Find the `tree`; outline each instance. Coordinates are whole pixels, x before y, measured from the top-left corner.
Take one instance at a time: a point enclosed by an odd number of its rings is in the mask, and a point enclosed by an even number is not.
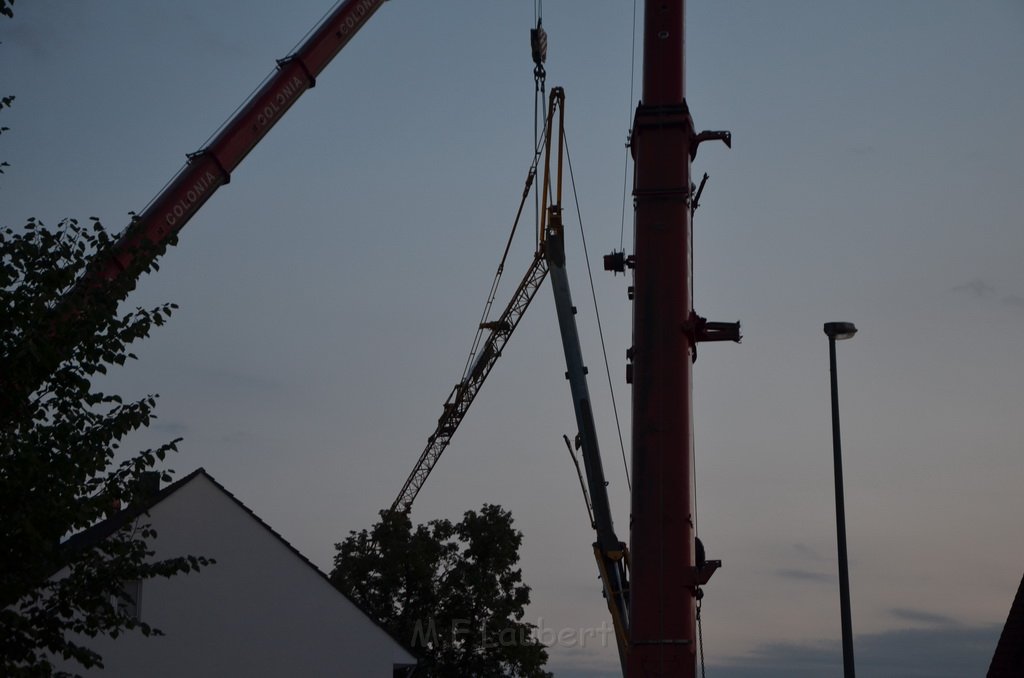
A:
[[[119,448],[127,435],[151,423],[156,397],[151,395],[132,402],[98,391],[94,383],[112,367],[135,357],[127,347],[170,317],[173,304],[119,314],[115,298],[99,293],[88,295],[88,303],[68,310],[59,302],[81,277],[91,259],[108,250],[113,240],[96,218],[86,225],[67,219],[53,230],[32,219],[20,229],[0,228],[0,393],[0,581],[0,675],[48,676],[55,672],[50,660],[58,656],[86,667],[102,666],[102,658],[84,644],[84,638],[136,629],[147,635],[160,632],[134,618],[125,605],[125,582],[192,571],[212,561],[190,556],[155,561],[147,543],[157,535],[131,508],[117,513],[116,506],[142,507],[146,475],[176,447],[177,439],[125,459]],[[77,548],[61,539],[90,527],[111,529],[97,543]],[[0,15],[11,16],[12,0],[0,0]],[[14,97],[2,97],[0,109],[10,106]]]
[[[414,528],[406,513],[381,511],[381,520],[370,529],[352,533],[338,545],[331,581],[397,638],[422,655],[420,672],[427,677],[550,677],[543,669],[548,651],[534,636],[535,625],[522,621],[530,590],[522,581],[521,570],[515,567],[523,534],[514,528],[511,514],[496,505],[484,505],[479,512],[468,511],[457,524],[441,519]]]
[[[70,354],[51,375],[25,375],[40,362],[22,361],[0,378],[5,381],[33,377],[43,384],[7,418],[0,432],[0,657],[0,675],[50,675],[53,655],[73,660],[86,667],[102,665],[101,658],[73,635],[93,637],[137,628],[147,635],[159,631],[135,620],[119,602],[125,582],[192,571],[209,561],[194,556],[155,561],[147,542],[157,535],[148,526],[132,520],[90,549],[72,549],[60,539],[105,520],[119,505],[138,506],[143,501],[144,476],[177,447],[178,439],[114,463],[124,437],[152,422],[156,398],[151,395],[132,402],[98,391],[93,384],[111,367],[135,357],[127,348],[133,341],[146,337],[153,326],[162,324],[175,306],[170,305],[118,315],[115,304],[94,304],[78,311],[84,316],[65,332],[53,325],[58,301],[84,270],[87,261],[112,241],[98,220],[87,227],[68,219],[54,231],[31,219],[21,230],[0,229],[0,357],[6,366],[12,353],[28,346],[37,353],[52,350],[56,342],[69,342]]]

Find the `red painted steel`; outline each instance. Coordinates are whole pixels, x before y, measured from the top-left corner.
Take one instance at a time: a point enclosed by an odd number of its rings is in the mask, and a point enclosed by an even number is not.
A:
[[[684,20],[684,4],[681,0],[663,1],[645,0],[644,16],[643,75],[642,104],[649,106],[680,104],[685,98],[685,83],[684,60],[685,38],[683,34]]]
[[[134,276],[160,252],[219,187],[229,181],[231,173],[303,93],[315,84],[315,79],[381,5],[386,0],[347,0],[336,7],[292,54],[279,62],[277,70],[222,128],[208,145],[190,157],[188,163],[178,174],[128,227],[120,237],[111,255],[96,263],[80,287],[83,291],[99,286],[106,287],[123,276]]]
[[[59,339],[95,300],[120,301],[132,289],[138,276],[149,267],[184,226],[220,186],[229,182],[231,173],[305,91],[314,86],[316,78],[386,0],[345,0],[329,13],[293,53],[278,62],[278,68],[201,150],[190,155],[187,164],[125,229],[110,249],[91,262],[83,278],[67,293],[41,333],[51,342],[46,358],[39,358],[29,342],[14,353],[10,363],[0,366],[0,420],[5,420],[24,398],[38,386],[39,375],[56,368],[68,348]],[[19,379],[13,376],[20,361],[41,361],[45,363],[30,371],[35,377]]]
[[[643,95],[634,120],[631,148],[635,163],[634,191],[636,210],[632,370],[633,388],[631,563],[630,647],[627,668],[628,678],[658,676],[693,677],[696,669],[696,583],[694,527],[692,521],[692,345],[683,327],[692,312],[690,230],[690,151],[695,133],[684,101],[684,0],[649,0],[645,1]]]

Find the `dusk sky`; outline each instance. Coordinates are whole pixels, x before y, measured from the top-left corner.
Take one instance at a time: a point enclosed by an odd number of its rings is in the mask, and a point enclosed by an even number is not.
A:
[[[1016,0],[830,3],[733,1],[687,3],[687,99],[698,129],[730,129],[734,146],[702,145],[693,174],[711,174],[695,219],[695,309],[710,320],[743,321],[743,344],[702,345],[694,370],[697,517],[708,557],[723,560],[704,597],[704,649],[712,678],[839,675],[841,663],[826,321],[853,321],[861,331],[838,349],[855,648],[861,676],[982,676],[1024,569],[1024,360],[1024,133],[1024,4]],[[159,392],[158,423],[132,441],[138,448],[181,435],[181,452],[169,461],[180,477],[201,466],[326,572],[335,542],[375,521],[402,487],[459,376],[520,196],[533,145],[532,0],[493,2],[391,0],[381,9],[188,226],[155,275],[144,278],[129,304],[179,303],[173,322],[136,347],[139,359],[105,384],[127,397]],[[0,223],[96,216],[116,232],[151,199],[329,8],[323,0],[16,3],[14,19],[0,21],[0,94],[18,97],[2,115]],[[521,567],[533,593],[527,619],[548,629],[595,629],[606,623],[583,496],[560,436],[576,432],[551,295],[545,284],[414,506],[413,519],[454,518],[489,501],[509,508],[525,536]],[[548,84],[565,87],[567,135],[628,455],[629,393],[623,370],[631,332],[626,278],[601,271],[600,256],[621,245],[626,136],[640,88],[630,91],[633,2],[547,0],[542,13],[549,36]],[[628,534],[628,494],[574,206],[568,192],[568,259],[618,533]],[[598,640],[552,646],[549,666],[559,678],[618,675],[615,648]],[[500,300],[506,301],[533,254],[528,230],[514,244]],[[632,241],[631,203],[627,199],[624,242]]]

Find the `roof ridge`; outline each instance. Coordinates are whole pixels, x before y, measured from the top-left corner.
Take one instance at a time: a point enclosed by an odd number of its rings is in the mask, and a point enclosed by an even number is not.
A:
[[[112,516],[70,537],[61,544],[61,549],[72,553],[93,547],[141,515],[146,514],[153,508],[183,487],[200,476],[204,477],[276,538],[288,549],[328,583],[332,590],[356,607],[368,619],[404,650],[414,657],[419,658],[419,654],[401,640],[397,638],[373,615],[362,605],[334,586],[329,576],[305,556],[276,530],[261,518],[250,508],[201,466],[187,475],[161,489],[144,502],[123,509]],[[49,575],[57,573],[59,568]]]
[[[68,552],[74,552],[92,547],[108,537],[132,520],[143,514],[148,513],[150,509],[178,490],[200,474],[210,477],[203,467],[199,467],[195,471],[168,485],[141,502],[129,506],[85,529],[71,536],[60,544],[60,550]]]

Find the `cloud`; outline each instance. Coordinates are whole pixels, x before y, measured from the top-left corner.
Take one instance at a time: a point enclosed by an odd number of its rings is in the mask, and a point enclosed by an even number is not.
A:
[[[235,429],[222,434],[217,440],[222,444],[241,445],[248,446],[254,441],[254,437],[250,430]]]
[[[836,580],[836,576],[832,574],[798,569],[779,569],[774,573],[778,576],[789,579],[834,584]]]
[[[50,60],[52,53],[48,39],[50,32],[36,28],[36,25],[21,21],[15,21],[8,24],[9,19],[4,19],[5,25],[5,32],[0,44],[12,45],[22,50],[35,59],[41,61]],[[40,26],[45,26],[45,23],[39,23]]]
[[[622,673],[618,670],[583,669],[568,667],[560,667],[549,664],[546,668],[552,671],[556,678],[621,678]]]
[[[1012,294],[1010,295],[1006,295],[1001,298],[1001,302],[1005,305],[1021,310],[1024,310],[1024,297]]]
[[[953,293],[962,295],[981,300],[998,301],[1000,305],[1019,311],[1024,311],[1024,296],[1011,293],[1004,293],[989,282],[981,278],[975,278],[969,281],[951,288]]]
[[[980,278],[975,278],[967,282],[956,286],[951,289],[955,293],[959,293],[981,299],[992,298],[996,292],[995,288],[988,282]]]
[[[945,617],[924,612],[902,609],[898,612],[915,620],[941,624],[941,628],[919,629],[900,629],[878,633],[857,635],[854,641],[855,666],[865,675],[885,676],[889,678],[955,678],[984,675],[991,660],[1002,625],[962,626]],[[710,665],[714,676],[720,678],[814,678],[829,675],[842,675],[842,653],[840,641],[817,640],[798,643],[769,643],[758,648],[749,655]]]
[[[210,386],[225,391],[248,392],[275,392],[283,389],[283,384],[277,381],[256,373],[223,367],[203,367],[195,370]]]
[[[940,626],[956,626],[958,622],[953,618],[943,615],[932,613],[926,611],[907,608],[892,608],[888,612],[895,617],[904,621],[914,622],[931,625]]]
[[[153,430],[167,435],[178,436],[182,436],[188,429],[187,425],[179,421],[169,421],[167,422],[160,422],[154,423],[149,427]]]
[[[809,545],[802,543],[793,543],[793,549],[805,560],[810,560],[820,562],[827,561],[831,562],[831,561]]]

